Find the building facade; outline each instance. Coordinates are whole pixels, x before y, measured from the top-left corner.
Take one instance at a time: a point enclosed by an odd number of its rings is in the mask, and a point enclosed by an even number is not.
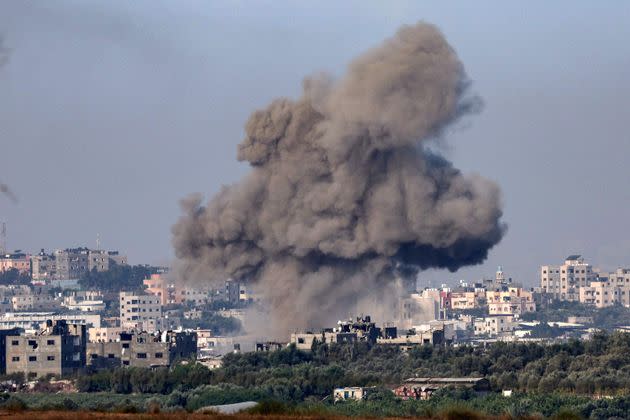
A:
[[[541,288],[543,292],[549,294],[555,299],[563,301],[579,301],[579,288],[590,286],[591,282],[597,280],[597,275],[590,264],[586,263],[580,255],[571,255],[565,259],[564,264],[557,266],[553,266],[545,265],[540,267]]]
[[[127,329],[132,329],[150,331],[154,331],[159,328],[158,321],[162,316],[162,307],[160,298],[156,296],[148,294],[138,294],[130,292],[120,292],[119,296],[120,312],[120,326]]]
[[[86,364],[86,346],[87,340],[85,325],[74,325],[61,321],[54,322],[49,321],[43,333],[7,337],[6,348],[6,370],[7,374],[23,372],[27,378],[38,378],[53,375],[59,377],[79,372]]]

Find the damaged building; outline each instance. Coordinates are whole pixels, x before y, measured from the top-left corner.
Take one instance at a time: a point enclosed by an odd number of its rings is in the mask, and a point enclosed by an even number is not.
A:
[[[69,324],[62,320],[55,321],[47,321],[46,328],[39,333],[17,336],[6,336],[6,374],[23,372],[28,378],[37,378],[52,375],[60,377],[76,373],[86,366],[86,352],[87,334],[85,325]]]
[[[164,331],[155,333],[141,332],[120,332],[118,340],[88,343],[87,352],[87,362],[89,366],[95,369],[109,368],[122,366],[139,367],[152,367],[169,366],[177,360],[196,358],[197,350],[197,334],[193,332]]]
[[[379,338],[386,338],[391,339],[397,337],[397,328],[387,326],[382,328],[377,327],[369,315],[364,317],[358,317],[354,320],[343,321],[339,321],[337,327],[324,329],[319,333],[308,332],[291,334],[291,343],[301,350],[310,350],[315,342],[329,344],[336,344],[360,342],[366,342],[370,344],[376,344]]]

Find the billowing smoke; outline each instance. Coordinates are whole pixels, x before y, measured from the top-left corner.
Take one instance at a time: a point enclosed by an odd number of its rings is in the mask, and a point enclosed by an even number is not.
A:
[[[18,201],[17,195],[13,192],[9,186],[5,184],[0,182],[0,193],[6,195],[9,199],[15,203],[19,202]]]
[[[15,193],[9,188],[9,186],[1,182],[0,183],[0,193],[5,195],[15,203],[17,203],[17,197]],[[2,38],[0,36],[0,67],[7,62],[8,58],[8,50],[4,46]]]
[[[446,128],[463,116],[480,110],[480,99],[468,93],[469,82],[460,61],[439,30],[428,23],[402,27],[394,37],[355,59],[339,81],[322,74],[305,80],[301,99],[276,99],[265,109],[254,112],[246,125],[246,137],[238,147],[238,159],[250,163],[252,172],[237,184],[225,187],[204,206],[199,195],[183,201],[184,215],[173,228],[173,243],[185,278],[209,281],[233,278],[249,282],[261,291],[269,304],[273,322],[284,327],[315,326],[347,316],[363,302],[379,300],[389,295],[394,279],[404,274],[413,279],[419,269],[444,268],[454,271],[463,266],[481,263],[504,233],[499,189],[494,183],[475,175],[465,176],[442,157],[427,149],[427,141],[443,135]]]

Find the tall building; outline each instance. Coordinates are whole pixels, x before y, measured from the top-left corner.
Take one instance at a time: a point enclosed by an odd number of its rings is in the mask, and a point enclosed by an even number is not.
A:
[[[590,286],[591,282],[597,280],[597,275],[593,270],[591,265],[585,262],[583,258],[579,255],[571,255],[565,259],[564,264],[557,266],[553,266],[545,265],[540,267],[541,283],[541,287],[542,291],[549,294],[555,299],[563,301],[579,301],[579,288]]]
[[[53,280],[58,280],[79,279],[86,273],[95,269],[100,272],[109,270],[112,264],[127,265],[127,257],[122,255],[117,251],[92,250],[87,248],[71,248],[73,249],[56,250],[51,254],[46,254],[44,249],[30,259],[32,267],[32,277],[34,282],[47,282]]]
[[[41,249],[40,253],[36,255],[31,256],[32,278],[33,282],[46,282],[47,280],[51,280],[55,278],[57,270],[56,269],[56,260],[54,255],[46,254],[44,249]]]
[[[147,294],[139,294],[131,292],[120,292],[119,296],[120,312],[120,326],[124,328],[149,331],[152,332],[159,327],[158,322],[162,315],[162,306],[159,297]]]

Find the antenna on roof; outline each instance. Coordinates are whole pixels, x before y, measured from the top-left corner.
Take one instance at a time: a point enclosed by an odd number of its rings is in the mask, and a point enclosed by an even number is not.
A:
[[[101,249],[100,246],[100,235],[101,234],[97,233],[96,238],[96,250],[100,250]]]

